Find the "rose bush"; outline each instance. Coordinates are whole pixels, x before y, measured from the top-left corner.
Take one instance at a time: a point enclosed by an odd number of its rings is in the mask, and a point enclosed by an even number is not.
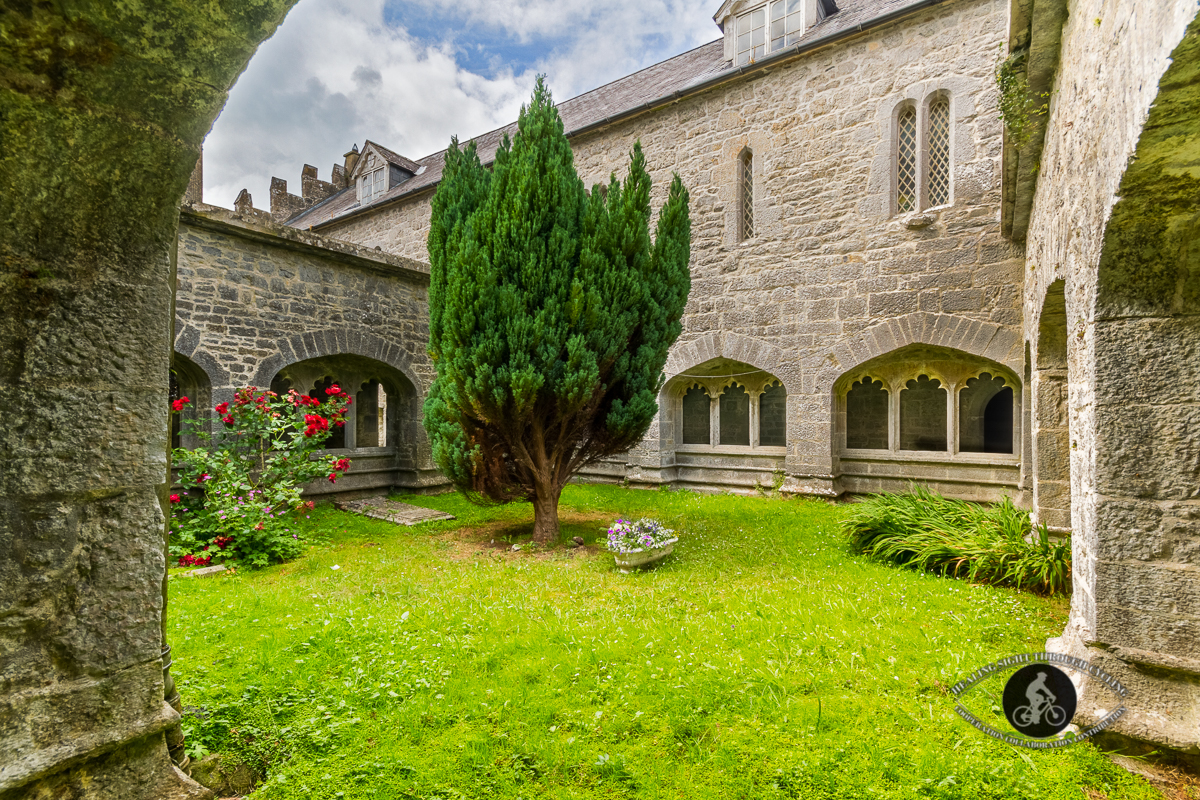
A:
[[[233,402],[215,405],[217,433],[208,433],[206,419],[185,420],[189,432],[203,443],[197,447],[172,451],[183,492],[171,495],[170,553],[184,566],[207,566],[215,556],[256,567],[293,558],[304,548],[291,516],[313,504],[301,500],[301,485],[324,476],[332,483],[351,468],[349,459],[317,454],[335,427],[342,427],[352,399],[335,384],[325,391],[325,402],[290,390],[285,396],[252,387],[237,390]],[[180,413],[191,403],[186,396],[172,402],[173,413]]]

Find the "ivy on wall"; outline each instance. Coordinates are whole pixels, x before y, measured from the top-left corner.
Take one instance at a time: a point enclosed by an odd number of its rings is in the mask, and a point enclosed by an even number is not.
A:
[[[1000,94],[998,106],[999,114],[1007,135],[1012,144],[1019,148],[1028,142],[1033,132],[1031,123],[1034,116],[1044,116],[1049,110],[1049,93],[1045,92],[1035,96],[1030,95],[1027,74],[1028,49],[1014,50],[1007,58],[1001,58],[998,62],[995,75]],[[1043,101],[1039,106],[1037,100]]]

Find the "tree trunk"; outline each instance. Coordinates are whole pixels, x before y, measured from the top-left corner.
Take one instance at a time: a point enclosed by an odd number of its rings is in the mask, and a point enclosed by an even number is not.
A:
[[[557,542],[560,533],[559,522],[557,513],[562,487],[555,485],[550,481],[536,485],[536,495],[533,501],[535,516],[533,539],[539,544],[548,544]]]

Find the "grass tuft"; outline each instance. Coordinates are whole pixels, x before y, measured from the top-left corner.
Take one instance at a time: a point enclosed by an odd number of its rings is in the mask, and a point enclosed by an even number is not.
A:
[[[1044,525],[1033,526],[1029,512],[1016,507],[1007,496],[1000,503],[988,506],[947,498],[916,484],[908,494],[878,493],[855,505],[841,524],[855,551],[914,568],[967,579],[976,582],[1010,586],[1044,594],[1064,594],[1070,591],[1070,541],[1053,541]]]

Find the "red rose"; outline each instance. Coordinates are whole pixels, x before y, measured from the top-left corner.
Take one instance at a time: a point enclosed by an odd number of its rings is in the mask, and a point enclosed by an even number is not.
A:
[[[228,413],[229,404],[228,402],[224,402],[215,406],[215,410],[219,415],[224,416]]]
[[[174,411],[178,412],[183,410],[183,409],[190,401],[188,397],[184,396],[172,402],[172,406]]]
[[[328,477],[328,480],[332,483],[336,483],[337,477],[336,473],[330,473]]]
[[[229,425],[234,425],[234,418],[232,415],[228,415],[221,418],[223,422]]]
[[[174,503],[178,503],[182,500],[178,494],[171,494],[170,497],[170,502],[174,504]]]

